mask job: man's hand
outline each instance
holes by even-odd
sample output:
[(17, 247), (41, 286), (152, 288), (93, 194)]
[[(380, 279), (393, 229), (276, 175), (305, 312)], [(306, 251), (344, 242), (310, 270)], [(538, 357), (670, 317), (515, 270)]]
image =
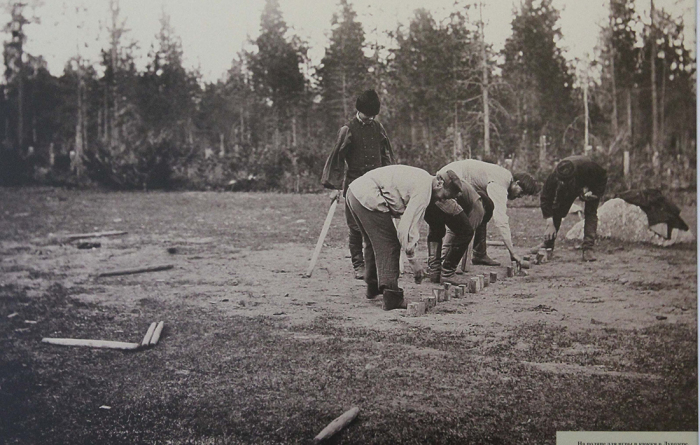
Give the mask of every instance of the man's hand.
[(553, 218), (548, 218), (546, 223), (545, 236), (544, 235), (545, 240), (550, 241), (556, 239), (557, 233), (557, 231), (553, 222)]
[(513, 252), (511, 252), (510, 257), (511, 257), (511, 261), (514, 261), (520, 266), (523, 260), (522, 261), (522, 257), (517, 254)]
[(579, 199), (580, 199), (585, 202), (597, 200), (598, 196), (594, 195), (588, 188), (589, 187), (584, 187), (580, 195), (579, 194)]
[(332, 201), (339, 198), (341, 193), (341, 191), (339, 190), (333, 190), (330, 194), (329, 196), (331, 201)]

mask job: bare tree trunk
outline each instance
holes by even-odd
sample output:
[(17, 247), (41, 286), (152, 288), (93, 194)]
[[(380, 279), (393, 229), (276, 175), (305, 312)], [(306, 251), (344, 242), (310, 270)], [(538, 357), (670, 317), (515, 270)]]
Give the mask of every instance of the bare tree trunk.
[(490, 156), (490, 125), (489, 102), (489, 89), (488, 70), (486, 56), (486, 49), (483, 18), (481, 18), (482, 12), (482, 2), (479, 6), (480, 19), (481, 37), (482, 74), (482, 95), (484, 118), (484, 156), (485, 158)]
[(460, 154), (458, 144), (459, 144), (458, 137), (459, 132), (458, 121), (458, 103), (459, 102), (455, 101), (454, 108), (454, 115), (453, 140), (454, 138), (453, 145), (453, 161), (458, 160)]
[(411, 108), (410, 113), (410, 131), (411, 143), (412, 147), (415, 147), (417, 138), (417, 132), (415, 124), (415, 113), (413, 109), (414, 108)]
[(629, 146), (632, 146), (634, 141), (633, 134), (633, 125), (632, 106), (631, 89), (627, 88), (626, 92), (627, 112), (627, 126), (629, 142)]
[(584, 115), (585, 113), (584, 120), (585, 120), (584, 127), (584, 153), (587, 154), (589, 145), (589, 119), (588, 96), (588, 78), (586, 78), (586, 82), (583, 89), (584, 95)]
[(296, 119), (296, 113), (294, 113), (292, 117), (292, 150), (291, 157), (293, 172), (295, 178), (294, 189), (295, 193), (299, 193), (300, 185), (300, 173), (298, 164), (297, 141), (297, 133), (296, 128), (297, 124)]
[(346, 73), (344, 70), (342, 73), (342, 93), (343, 111), (343, 115), (342, 119), (343, 121), (349, 117), (348, 105), (347, 90), (347, 84)]
[(617, 97), (616, 82), (615, 59), (615, 51), (613, 47), (611, 59), (611, 66), (612, 88), (613, 109), (612, 112), (612, 127), (613, 135), (617, 136), (618, 130), (618, 112)]
[(24, 81), (23, 77), (24, 73), (22, 58), (23, 52), (20, 44), (19, 55), (18, 54), (19, 62), (18, 92), (18, 121), (17, 126), (18, 136), (18, 149), (22, 151), (24, 143), (23, 123), (24, 117), (23, 118), (24, 110)]
[(83, 139), (84, 133), (83, 124), (84, 115), (83, 106), (84, 108), (83, 99), (83, 88), (82, 67), (78, 66), (77, 107), (77, 114), (75, 136), (75, 155), (71, 161), (71, 167), (75, 172), (77, 177), (82, 177), (83, 144)]
[(665, 57), (663, 60), (662, 79), (661, 97), (660, 104), (660, 132), (659, 130), (661, 142), (663, 148), (665, 141), (665, 103), (666, 81), (666, 75), (667, 65)]
[(650, 13), (651, 19), (651, 36), (652, 44), (650, 60), (651, 66), (651, 81), (652, 103), (652, 149), (654, 152), (658, 151), (658, 113), (656, 77), (656, 55), (657, 57), (656, 34), (654, 24), (655, 9), (653, 0), (651, 0), (651, 9)]

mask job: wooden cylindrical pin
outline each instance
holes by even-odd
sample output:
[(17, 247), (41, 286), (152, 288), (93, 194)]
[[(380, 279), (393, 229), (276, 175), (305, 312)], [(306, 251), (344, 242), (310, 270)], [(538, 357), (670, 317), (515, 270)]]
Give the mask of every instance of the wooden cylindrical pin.
[(546, 255), (545, 256), (547, 260), (548, 261), (550, 261), (552, 259), (553, 255), (553, 250), (552, 248), (549, 248), (545, 249), (545, 251)]
[(425, 296), (421, 298), (421, 301), (426, 303), (426, 310), (429, 310), (437, 306), (437, 298), (434, 296)]
[(514, 268), (511, 266), (507, 266), (506, 269), (506, 277), (513, 277), (514, 275)]
[(490, 275), (490, 283), (496, 283), (498, 276), (497, 272), (491, 272)]
[(471, 277), (469, 283), (469, 292), (472, 293), (477, 293), (478, 291), (478, 289), (479, 281), (477, 277)]

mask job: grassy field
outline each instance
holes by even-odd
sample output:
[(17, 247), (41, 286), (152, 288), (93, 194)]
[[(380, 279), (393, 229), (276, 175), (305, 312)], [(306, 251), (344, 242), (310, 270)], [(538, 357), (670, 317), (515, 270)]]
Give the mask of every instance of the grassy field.
[[(602, 240), (597, 245), (598, 263), (582, 264), (572, 243), (561, 242), (554, 262), (532, 268), (527, 277), (501, 279), (480, 294), (444, 303), (422, 318), (407, 317), (404, 310), (382, 312), (380, 302), (365, 300), (362, 282), (353, 279), (347, 252), (343, 210), (339, 205), (314, 276), (302, 278), (327, 210), (326, 196), (241, 193), (111, 193), (31, 188), (0, 190), (0, 442), (11, 444), (270, 444), (307, 443), (332, 420), (354, 405), (360, 407), (359, 418), (330, 441), (335, 444), (555, 444), (555, 431), (696, 431), (698, 427), (697, 344), (697, 262), (695, 246), (661, 248)], [(66, 337), (139, 342), (152, 321), (165, 321), (163, 337), (155, 348), (132, 352), (53, 346), (41, 343), (42, 337)], [(538, 208), (519, 207), (509, 210), (515, 246), (521, 251), (537, 242), (543, 228)], [(84, 251), (61, 239), (64, 234), (124, 229), (126, 236), (93, 239), (102, 247)], [(152, 264), (173, 264), (169, 271), (97, 279), (98, 272)], [(408, 275), (400, 283), (411, 301), (431, 293), (432, 284), (415, 285)], [(687, 207), (682, 215), (696, 233), (695, 207)], [(491, 248), (492, 257), (507, 259), (504, 249)], [(502, 278), (503, 268), (473, 268), (468, 272), (497, 271)], [(562, 234), (576, 222), (567, 217)], [(424, 237), (418, 255), (425, 257)]]

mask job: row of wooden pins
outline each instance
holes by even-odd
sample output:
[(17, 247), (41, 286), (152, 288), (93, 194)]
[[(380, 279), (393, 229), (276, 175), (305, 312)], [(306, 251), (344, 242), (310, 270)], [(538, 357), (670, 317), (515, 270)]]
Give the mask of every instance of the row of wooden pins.
[(442, 288), (433, 289), (433, 296), (422, 296), (420, 301), (407, 304), (407, 315), (413, 317), (421, 316), (431, 309), (436, 307), (437, 303), (464, 297), (468, 293), (478, 293), (484, 288), (497, 281), (498, 275), (495, 271), (488, 274), (480, 274), (470, 279), (469, 284), (455, 285), (445, 282)]
[(67, 346), (80, 346), (96, 348), (123, 350), (137, 350), (156, 345), (159, 342), (165, 322), (161, 321), (157, 323), (153, 322), (149, 327), (147, 332), (141, 343), (134, 343), (114, 341), (85, 339), (59, 338), (43, 338), (41, 342), (49, 344)]

